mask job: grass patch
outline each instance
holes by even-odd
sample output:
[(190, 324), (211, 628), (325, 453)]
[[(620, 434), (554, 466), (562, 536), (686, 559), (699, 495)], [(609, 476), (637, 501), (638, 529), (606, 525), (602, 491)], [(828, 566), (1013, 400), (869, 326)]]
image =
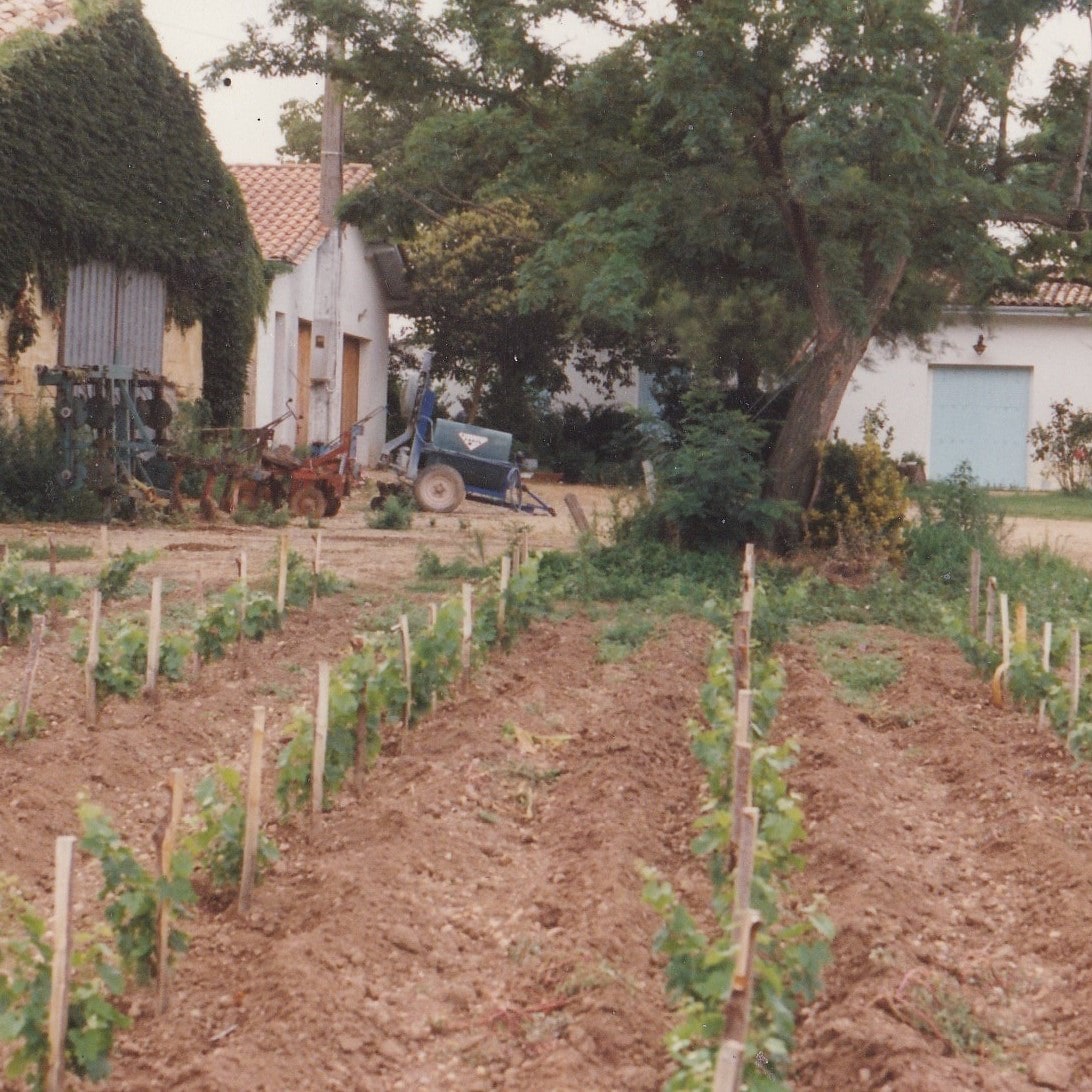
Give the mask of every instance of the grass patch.
[(452, 582), (474, 582), (485, 578), (489, 573), (489, 566), (472, 564), (466, 557), (457, 557), (445, 564), (434, 551), (426, 548), (420, 553), (416, 567), (415, 580), (411, 586), (412, 590), (421, 591), (430, 591), (442, 589)]
[(1092, 492), (1067, 493), (1060, 491), (1026, 492), (1020, 491), (991, 493), (991, 504), (1007, 518), (1019, 517), (1067, 520), (1092, 520)]
[(597, 657), (600, 663), (617, 663), (622, 661), (640, 648), (656, 629), (656, 622), (654, 617), (644, 612), (638, 613), (622, 610), (601, 631), (597, 639), (598, 653)]
[(847, 705), (868, 707), (872, 705), (877, 694), (897, 682), (902, 673), (902, 665), (898, 657), (893, 640), (887, 635), (865, 626), (852, 625), (842, 628), (825, 630), (815, 638), (823, 670), (835, 685), (838, 698)]
[[(10, 539), (4, 543), (8, 548), (12, 556), (29, 561), (49, 561), (49, 545), (24, 539)], [(58, 561), (70, 561), (85, 560), (93, 556), (93, 550), (90, 546), (70, 544), (56, 544), (56, 556)]]

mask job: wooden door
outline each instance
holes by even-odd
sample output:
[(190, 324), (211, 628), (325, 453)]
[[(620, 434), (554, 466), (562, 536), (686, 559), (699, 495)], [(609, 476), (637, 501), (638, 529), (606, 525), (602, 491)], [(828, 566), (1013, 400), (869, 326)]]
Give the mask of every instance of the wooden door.
[(294, 410), (297, 415), (296, 428), (296, 445), (302, 445), (308, 443), (311, 382), (311, 363), (312, 323), (306, 320), (299, 320), (298, 329), (296, 392)]
[(342, 377), (340, 431), (346, 432), (359, 418), (359, 389), (360, 367), (360, 339), (350, 335), (343, 335), (343, 370)]

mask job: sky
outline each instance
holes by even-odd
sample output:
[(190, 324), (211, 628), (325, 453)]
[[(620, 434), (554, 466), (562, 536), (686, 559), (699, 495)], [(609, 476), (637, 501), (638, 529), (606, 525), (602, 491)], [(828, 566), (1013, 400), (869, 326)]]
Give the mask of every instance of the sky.
[[(278, 122), (281, 104), (293, 98), (316, 99), (322, 94), (320, 78), (264, 79), (252, 74), (232, 74), (231, 86), (201, 91), (207, 121), (226, 163), (275, 163), (281, 138)], [(178, 68), (199, 84), (201, 67), (223, 52), (229, 44), (242, 40), (245, 21), (267, 22), (269, 0), (143, 0), (145, 15), (156, 31), (166, 53)], [(1029, 91), (1044, 84), (1051, 60), (1059, 50), (1069, 49), (1074, 60), (1085, 63), (1090, 53), (1088, 24), (1075, 15), (1066, 15), (1039, 32), (1033, 44), (1034, 55), (1025, 86)], [(569, 41), (576, 45), (581, 38), (573, 36)]]

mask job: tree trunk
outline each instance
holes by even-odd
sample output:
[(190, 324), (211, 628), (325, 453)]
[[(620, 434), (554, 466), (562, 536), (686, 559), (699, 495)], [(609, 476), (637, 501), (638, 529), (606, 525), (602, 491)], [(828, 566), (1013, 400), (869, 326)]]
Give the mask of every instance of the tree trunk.
[(818, 444), (828, 437), (842, 399), (854, 371), (867, 348), (868, 338), (839, 330), (817, 342), (813, 356), (795, 394), (768, 464), (767, 494), (773, 498), (794, 501), (804, 508), (810, 500), (818, 465)]

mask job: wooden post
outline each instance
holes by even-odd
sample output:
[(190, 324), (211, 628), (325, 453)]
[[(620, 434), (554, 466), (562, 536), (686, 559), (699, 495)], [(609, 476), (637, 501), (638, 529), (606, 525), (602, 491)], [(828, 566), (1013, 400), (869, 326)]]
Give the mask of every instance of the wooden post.
[(326, 749), (329, 717), (329, 698), (330, 664), (324, 660), (318, 664), (318, 691), (314, 724), (314, 745), (312, 767), (312, 827), (316, 824), (322, 811)]
[[(748, 912), (743, 925), (743, 936), (737, 955), (731, 990), (725, 1013), (725, 1043), (738, 1046), (746, 1042), (753, 988), (755, 954), (758, 930), (761, 924), (761, 915), (753, 910)], [(740, 1063), (730, 1075), (735, 1084), (714, 1083), (714, 1092), (739, 1092), (742, 1080), (743, 1067)]]
[(362, 793), (364, 780), (367, 769), (368, 719), (368, 701), (367, 678), (366, 676), (361, 692), (358, 708), (356, 730), (356, 747), (354, 769), (355, 790), (358, 795)]
[(501, 564), (499, 594), (497, 608), (497, 626), (499, 635), (504, 636), (506, 628), (506, 605), (507, 591), (510, 580), (512, 568), (512, 558), (506, 554), (501, 557)]
[(733, 618), (733, 670), (736, 695), (742, 690), (750, 690), (750, 677), (751, 673), (749, 639), (750, 633), (750, 616), (747, 612), (741, 611), (735, 614)]
[(980, 609), (981, 559), (981, 552), (978, 548), (971, 551), (970, 564), (970, 595), (969, 610), (970, 632), (977, 639), (980, 628), (980, 621), (979, 617)]
[[(182, 771), (176, 768), (171, 771), (168, 784), (170, 800), (167, 819), (159, 847), (159, 863), (160, 875), (165, 879), (169, 879), (183, 806), (184, 790), (184, 776)], [(158, 981), (157, 1012), (161, 1015), (167, 1011), (170, 964), (170, 950), (169, 945), (171, 918), (169, 906), (165, 900), (161, 900), (158, 911), (157, 977)]]
[(313, 555), (312, 578), (312, 593), (311, 606), (313, 610), (317, 602), (319, 578), (321, 563), (322, 529), (316, 531), (313, 537), (314, 549)]
[[(1042, 654), (1041, 665), (1044, 672), (1049, 672), (1051, 659), (1052, 629), (1052, 622), (1044, 622), (1042, 634)], [(1038, 714), (1038, 726), (1041, 730), (1045, 726), (1046, 714), (1046, 698), (1040, 700)]]
[(655, 503), (656, 497), (656, 481), (654, 468), (651, 460), (646, 459), (641, 462), (644, 479), (647, 500), (650, 505)]
[(465, 678), (469, 671), (471, 663), (473, 628), (473, 586), (469, 583), (463, 583), (462, 588), (463, 613), (462, 622), (462, 644), (461, 655), (462, 671)]
[(260, 809), (263, 753), (265, 736), (266, 710), (264, 706), (255, 706), (254, 711), (247, 788), (242, 869), (239, 896), (239, 912), (246, 915), (250, 910), (257, 869), (257, 854), (260, 826)]
[[(438, 622), (438, 607), (436, 603), (430, 603), (428, 607), (429, 615), (429, 625), (430, 631), (434, 631)], [(438, 705), (438, 695), (435, 689), (430, 693), (430, 712), (435, 713)]]
[(75, 836), (60, 836), (55, 841), (55, 872), (52, 969), (48, 1029), (49, 1056), (46, 1086), (47, 1092), (62, 1092), (65, 1081), (65, 1044), (67, 1033), (69, 981), (72, 947), (71, 916)]
[(95, 675), (99, 660), (99, 635), (101, 619), (102, 598), (100, 589), (94, 588), (91, 593), (91, 599), (87, 658), (84, 666), (85, 688), (85, 710), (88, 726), (93, 728), (97, 721), (97, 689)]
[(525, 528), (521, 533), (520, 540), (520, 563), (521, 567), (529, 561), (529, 530)]
[(110, 555), (109, 534), (109, 529), (105, 523), (100, 526), (100, 544), (99, 542), (100, 557), (104, 560), (108, 560)]
[(237, 567), (238, 582), (240, 587), (240, 597), (238, 619), (237, 653), (241, 654), (244, 638), (244, 632), (247, 609), (248, 591), (248, 570), (247, 555), (245, 550), (240, 550), (236, 563)]
[(750, 905), (760, 815), (758, 808), (747, 806), (741, 810), (740, 825), (732, 830), (737, 844), (737, 861), (735, 875), (732, 923), (733, 941), (737, 947), (737, 959), (743, 937), (743, 931)]
[(282, 532), (279, 538), (278, 569), (276, 601), (276, 608), (279, 614), (284, 614), (286, 607), (287, 576), (289, 544), (287, 532)]
[(755, 547), (753, 543), (746, 543), (741, 573), (741, 600), (740, 609), (751, 615), (753, 611), (756, 577)]
[(569, 510), (571, 516), (579, 534), (586, 534), (590, 532), (590, 525), (581, 505), (579, 500), (575, 494), (569, 493), (564, 496), (564, 501)]
[(713, 1078), (712, 1092), (736, 1092), (740, 1086), (745, 1063), (745, 1049), (742, 1043), (732, 1040), (724, 1040), (720, 1046)]
[(33, 614), (32, 631), (23, 684), (17, 712), (17, 733), (24, 734), (29, 714), (34, 680), (43, 642), (45, 626), (45, 616), (41, 614)]
[(157, 576), (152, 579), (146, 664), (146, 674), (145, 693), (150, 695), (155, 692), (160, 664), (162, 589), (162, 577)]
[(991, 576), (987, 581), (986, 596), (986, 613), (984, 639), (986, 644), (992, 646), (994, 637), (997, 584), (996, 578)]
[(406, 697), (403, 711), (402, 726), (403, 736), (408, 730), (412, 712), (413, 693), (412, 664), (412, 651), (408, 619), (407, 614), (401, 614), (398, 627), (400, 634), (403, 663), (404, 683), (406, 690)]
[(1073, 622), (1071, 627), (1070, 646), (1070, 698), (1069, 721), (1070, 727), (1075, 724), (1078, 718), (1081, 683), (1081, 663), (1080, 630), (1077, 622)]
[(742, 689), (737, 693), (733, 750), (732, 817), (732, 841), (738, 844), (741, 827), (744, 821), (744, 811), (751, 806), (751, 760), (752, 754), (750, 724), (754, 693), (748, 689)]
[(1015, 604), (1015, 623), (1013, 639), (1013, 651), (1019, 654), (1026, 652), (1028, 647), (1027, 612), (1027, 607), (1025, 603), (1019, 602)]
[(49, 572), (50, 576), (56, 576), (57, 570), (57, 547), (54, 535), (50, 532), (47, 536)]

